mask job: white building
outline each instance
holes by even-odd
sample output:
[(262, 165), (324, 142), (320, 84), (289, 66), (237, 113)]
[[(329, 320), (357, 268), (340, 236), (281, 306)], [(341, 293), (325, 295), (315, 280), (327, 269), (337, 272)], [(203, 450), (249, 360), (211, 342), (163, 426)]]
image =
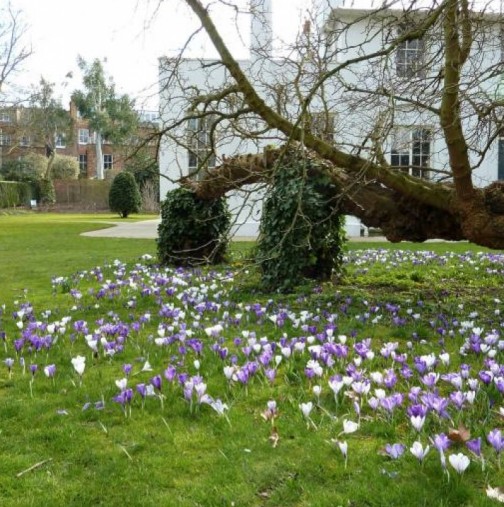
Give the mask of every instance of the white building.
[[(416, 23), (423, 14), (387, 10), (381, 12), (333, 7), (324, 15), (320, 33), (325, 35), (323, 49), (313, 49), (310, 41), (316, 29), (307, 25), (299, 40), (299, 51), (294, 58), (272, 59), (272, 0), (252, 0), (250, 59), (239, 63), (266, 103), (291, 118), (299, 117), (300, 105), (292, 97), (305, 95), (320, 74), (320, 61), (324, 62), (324, 72), (349, 61), (315, 96), (309, 107), (310, 128), (320, 130), (344, 150), (372, 158), (380, 151), (390, 164), (414, 175), (429, 178), (448, 177), (448, 157), (437, 114), (440, 99), (433, 87), (438, 86), (441, 57), (441, 35), (435, 27), (425, 38), (403, 41), (391, 52), (368, 60), (362, 56), (378, 53), (412, 23)], [(271, 131), (260, 133), (264, 125), (253, 116), (236, 122), (232, 115), (240, 107), (233, 93), (222, 97), (223, 90), (234, 84), (227, 70), (217, 61), (193, 59), (176, 60), (160, 58), (160, 114), (163, 126), (170, 128), (162, 143), (160, 155), (161, 198), (176, 185), (179, 178), (198, 171), (198, 167), (219, 165), (219, 158), (248, 153), (260, 153), (266, 145), (283, 143), (283, 136)], [(464, 124), (474, 132), (468, 138), (474, 169), (474, 183), (483, 186), (497, 179), (504, 179), (504, 141), (497, 136), (493, 141), (488, 125), (475, 112), (475, 108), (494, 101), (499, 83), (498, 65), (501, 61), (501, 26), (498, 16), (484, 15), (477, 20), (483, 28), (473, 43), (474, 49), (462, 79), (463, 99), (467, 99), (462, 110)], [(261, 192), (244, 190), (228, 196), (236, 217), (234, 234), (238, 236), (257, 236), (261, 210)], [(213, 94), (221, 98), (216, 109), (217, 99), (206, 110), (192, 115), (194, 99), (204, 94)], [(347, 235), (359, 236), (363, 229), (356, 217), (347, 217)], [(216, 119), (218, 136), (211, 136)], [(243, 133), (257, 132), (253, 140)], [(381, 140), (378, 151), (374, 138)], [(321, 51), (325, 51), (323, 59), (317, 58)]]

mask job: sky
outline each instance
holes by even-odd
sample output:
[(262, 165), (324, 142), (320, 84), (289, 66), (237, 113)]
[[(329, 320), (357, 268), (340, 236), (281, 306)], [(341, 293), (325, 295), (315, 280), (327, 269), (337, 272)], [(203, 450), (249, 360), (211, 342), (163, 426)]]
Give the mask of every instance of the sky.
[[(106, 73), (113, 78), (118, 93), (126, 93), (136, 100), (137, 109), (156, 110), (158, 106), (157, 95), (157, 59), (162, 56), (173, 56), (178, 53), (190, 34), (198, 28), (198, 22), (182, 0), (62, 0), (9, 0), (13, 10), (20, 12), (27, 29), (25, 40), (27, 45), (31, 45), (34, 54), (23, 65), (23, 71), (16, 75), (16, 83), (27, 88), (38, 83), (41, 77), (56, 85), (57, 94), (65, 104), (73, 90), (82, 88), (82, 76), (77, 65), (78, 54), (89, 62), (97, 58), (101, 60), (106, 59), (104, 66)], [(287, 40), (297, 35), (310, 0), (273, 0), (273, 23), (275, 34)], [(243, 14), (242, 37), (238, 37), (230, 11), (215, 10), (215, 21), (225, 37), (234, 49), (237, 57), (246, 57), (246, 51), (240, 41), (248, 42), (248, 18)], [(192, 42), (189, 55), (194, 56), (212, 56), (211, 45), (202, 36)], [(8, 0), (0, 0), (0, 6), (6, 7)], [(66, 78), (68, 73), (73, 73), (73, 78)]]

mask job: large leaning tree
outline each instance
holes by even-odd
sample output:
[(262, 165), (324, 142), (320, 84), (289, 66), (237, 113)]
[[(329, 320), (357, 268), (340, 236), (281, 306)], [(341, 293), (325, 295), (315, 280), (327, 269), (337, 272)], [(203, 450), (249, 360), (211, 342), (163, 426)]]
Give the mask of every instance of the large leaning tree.
[[(390, 241), (412, 240), (420, 242), (432, 238), (469, 241), (492, 248), (504, 248), (504, 182), (476, 182), (476, 174), (490, 150), (498, 141), (504, 125), (504, 98), (495, 93), (495, 86), (504, 70), (501, 58), (504, 22), (499, 14), (474, 9), (468, 0), (436, 0), (426, 3), (385, 3), (379, 9), (354, 11), (352, 16), (342, 10), (328, 17), (323, 29), (317, 30), (317, 15), (307, 22), (292, 51), (269, 63), (270, 54), (264, 50), (264, 68), (274, 66), (267, 74), (247, 71), (232, 54), (212, 19), (212, 8), (224, 0), (207, 4), (201, 0), (184, 0), (195, 14), (219, 55), (218, 62), (201, 62), (210, 74), (218, 66), (224, 67), (229, 78), (223, 85), (209, 91), (183, 80), (180, 73), (182, 58), (166, 60), (167, 87), (174, 86), (190, 98), (191, 108), (165, 126), (165, 136), (190, 118), (203, 118), (214, 123), (210, 131), (214, 145), (233, 129), (243, 137), (275, 140), (265, 153), (232, 154), (219, 159), (216, 168), (201, 171), (200, 177), (181, 181), (200, 197), (212, 198), (252, 183), (267, 182), (281, 166), (279, 160), (291, 151), (302, 149), (304, 155), (321, 159), (320, 167), (331, 180), (341, 212), (359, 217), (365, 225), (380, 228)], [(428, 158), (417, 157), (401, 163), (401, 148), (396, 148), (397, 157), (393, 164), (390, 155), (391, 140), (408, 117), (415, 117), (411, 124), (428, 122), (430, 140), (438, 139), (443, 147), (444, 157), (431, 153)], [(400, 57), (406, 72), (401, 80), (393, 79)], [(320, 111), (324, 111), (326, 126), (331, 124), (331, 133), (320, 127)], [(413, 51), (419, 44), (425, 50), (421, 59)], [(360, 39), (354, 37), (356, 24), (362, 27)]]

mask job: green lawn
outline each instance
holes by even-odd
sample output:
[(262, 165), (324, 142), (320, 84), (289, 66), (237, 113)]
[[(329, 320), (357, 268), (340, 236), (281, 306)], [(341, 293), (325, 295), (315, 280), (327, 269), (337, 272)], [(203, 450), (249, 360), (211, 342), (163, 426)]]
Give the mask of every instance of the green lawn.
[[(5, 506), (371, 506), (484, 506), (499, 505), (486, 496), (486, 487), (504, 487), (497, 453), (487, 441), (488, 432), (504, 427), (499, 408), (504, 406), (498, 382), (484, 383), (478, 374), (488, 370), (498, 380), (504, 354), (498, 342), (503, 325), (500, 300), (504, 301), (502, 258), (469, 244), (429, 243), (425, 244), (349, 243), (345, 275), (336, 283), (308, 284), (292, 295), (262, 294), (254, 266), (246, 266), (251, 244), (233, 244), (229, 267), (191, 272), (160, 270), (140, 256), (156, 252), (155, 240), (91, 238), (79, 234), (119, 220), (113, 215), (69, 215), (36, 213), (0, 217), (0, 252), (0, 333), (6, 333), (3, 345), (0, 341), (0, 505)], [(413, 429), (407, 409), (412, 388), (421, 384), (424, 393), (449, 400), (454, 388), (439, 377), (435, 388), (426, 388), (424, 373), (444, 375), (464, 370), (466, 363), (478, 385), (472, 405), (466, 399), (459, 411), (450, 400), (444, 412), (431, 408), (420, 431)], [(449, 479), (430, 438), (456, 431), (482, 439), (484, 463), (462, 442), (453, 442), (445, 457), (461, 453), (471, 458), (470, 467), (460, 476), (448, 462)], [(404, 398), (394, 412), (370, 408), (376, 389)], [(422, 464), (409, 451), (415, 440), (432, 447)], [(162, 388), (142, 400), (137, 386), (148, 385), (159, 374)], [(405, 444), (405, 452), (397, 461), (383, 454), (386, 444)], [(336, 396), (328, 384), (339, 374), (352, 379)], [(490, 347), (459, 354), (471, 335)], [(422, 374), (415, 358), (435, 356), (436, 364)], [(206, 393), (228, 405), (222, 415), (203, 399)], [(72, 366), (71, 359), (82, 356), (87, 362), (81, 378)], [(360, 423), (357, 432), (343, 434), (345, 420)], [(373, 381), (368, 394), (357, 394), (360, 381)], [(272, 417), (267, 411), (267, 402), (275, 400), (279, 411)], [(313, 403), (309, 417), (304, 417), (299, 405)], [(348, 444), (347, 465), (337, 442)], [(44, 375), (44, 367), (55, 365), (54, 378)], [(132, 401), (120, 387), (126, 377)], [(463, 378), (461, 392), (470, 393), (469, 381)], [(390, 385), (380, 384), (378, 373), (389, 377)], [(409, 365), (411, 376), (401, 366)]]

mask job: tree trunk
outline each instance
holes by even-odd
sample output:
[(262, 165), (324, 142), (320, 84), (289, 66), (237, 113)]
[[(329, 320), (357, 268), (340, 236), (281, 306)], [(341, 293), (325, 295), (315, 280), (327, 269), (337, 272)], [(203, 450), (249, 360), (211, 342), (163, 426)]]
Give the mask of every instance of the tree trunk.
[(325, 174), (329, 176), (334, 187), (339, 209), (342, 213), (358, 217), (367, 227), (380, 227), (389, 241), (398, 242), (403, 240), (421, 242), (431, 239), (441, 239), (453, 241), (466, 240), (492, 248), (504, 248), (504, 182), (496, 182), (486, 188), (474, 190), (474, 199), (462, 201), (458, 199), (453, 185), (438, 185), (432, 192), (432, 197), (438, 200), (439, 205), (428, 204), (390, 189), (373, 180), (355, 182), (348, 174), (322, 159), (314, 152), (291, 145), (283, 148), (269, 149), (262, 154), (248, 154), (227, 159), (223, 164), (208, 172), (198, 181), (188, 178), (182, 179), (182, 185), (190, 189), (203, 199), (212, 199), (247, 185), (270, 181), (275, 170), (281, 170), (281, 163), (289, 157), (305, 156), (317, 159), (318, 165)]
[(96, 176), (98, 180), (104, 180), (104, 165), (103, 161), (102, 140), (102, 136), (100, 132), (96, 132), (95, 146), (96, 160)]

